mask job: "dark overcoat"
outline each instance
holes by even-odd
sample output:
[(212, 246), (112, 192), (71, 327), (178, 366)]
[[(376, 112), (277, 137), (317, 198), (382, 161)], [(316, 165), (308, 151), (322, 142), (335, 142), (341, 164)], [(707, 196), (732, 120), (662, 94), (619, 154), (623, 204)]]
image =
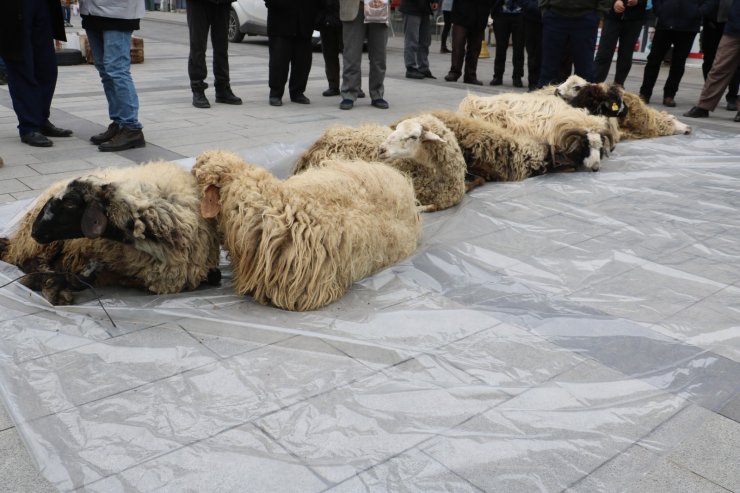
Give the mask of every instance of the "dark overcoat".
[[(0, 56), (9, 60), (22, 60), (24, 49), (23, 43), (27, 36), (22, 35), (23, 26), (22, 3), (25, 0), (4, 0), (2, 3), (2, 12), (0, 15)], [(50, 42), (54, 39), (62, 41), (66, 41), (66, 37), (63, 16), (59, 0), (47, 0), (49, 10), (52, 24), (52, 33), (48, 33)]]

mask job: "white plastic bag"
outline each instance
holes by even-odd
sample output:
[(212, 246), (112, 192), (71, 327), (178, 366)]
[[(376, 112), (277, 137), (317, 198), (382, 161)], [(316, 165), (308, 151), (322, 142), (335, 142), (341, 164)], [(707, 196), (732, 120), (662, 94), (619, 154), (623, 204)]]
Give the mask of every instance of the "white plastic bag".
[(388, 24), (390, 16), (389, 4), (388, 0), (366, 0), (364, 4), (364, 23), (383, 23)]

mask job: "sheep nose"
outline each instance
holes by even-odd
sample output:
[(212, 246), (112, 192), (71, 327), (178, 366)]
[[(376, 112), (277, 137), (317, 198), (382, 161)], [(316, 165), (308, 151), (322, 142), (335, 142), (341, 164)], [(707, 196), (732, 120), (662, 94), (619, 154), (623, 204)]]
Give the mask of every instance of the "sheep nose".
[(386, 147), (384, 146), (380, 146), (378, 155), (381, 159), (385, 157), (388, 151)]

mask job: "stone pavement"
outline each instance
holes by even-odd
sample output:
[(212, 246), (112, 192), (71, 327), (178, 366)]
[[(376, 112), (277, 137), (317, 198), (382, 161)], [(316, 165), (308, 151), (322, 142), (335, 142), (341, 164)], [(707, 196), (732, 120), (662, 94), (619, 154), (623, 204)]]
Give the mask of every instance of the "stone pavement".
[[(249, 153), (249, 149), (277, 143), (310, 142), (328, 125), (337, 123), (387, 122), (426, 108), (454, 108), (468, 92), (493, 94), (510, 90), (510, 68), (505, 75), (505, 86), (496, 89), (443, 82), (450, 58), (439, 54), (437, 41), (431, 55), (432, 71), (439, 79), (420, 81), (404, 79), (401, 37), (389, 40), (388, 72), (386, 80), (386, 97), (392, 108), (384, 111), (369, 107), (369, 99), (359, 100), (352, 111), (340, 111), (338, 98), (322, 98), (321, 93), (326, 87), (321, 56), (314, 53), (314, 65), (306, 94), (313, 102), (308, 106), (291, 104), (286, 96), (284, 107), (276, 108), (267, 105), (267, 45), (265, 39), (251, 38), (229, 48), (233, 91), (245, 101), (241, 107), (217, 104), (211, 87), (207, 93), (213, 107), (207, 110), (192, 108), (187, 77), (187, 33), (183, 14), (148, 12), (140, 35), (145, 38), (145, 63), (132, 68), (138, 90), (147, 147), (118, 153), (101, 153), (87, 141), (88, 137), (105, 129), (108, 123), (106, 105), (98, 77), (92, 65), (61, 67), (51, 120), (59, 126), (75, 130), (75, 137), (55, 140), (55, 146), (48, 149), (30, 148), (17, 139), (16, 124), (6, 87), (0, 88), (0, 155), (6, 163), (0, 171), (0, 204), (30, 197), (60, 178), (101, 166), (127, 165), (151, 159), (178, 159), (190, 157), (210, 148), (224, 148)], [(740, 400), (736, 397), (719, 414), (698, 406), (688, 406), (654, 432), (669, 444), (672, 430), (694, 427), (699, 431), (684, 443), (678, 443), (667, 457), (657, 455), (650, 447), (650, 439), (635, 445), (573, 487), (577, 491), (595, 491), (603, 484), (616, 485), (623, 470), (641, 471), (645, 476), (631, 488), (635, 491), (734, 491), (738, 484), (737, 452), (740, 448)], [(0, 491), (33, 492), (54, 490), (35, 470), (8, 415), (0, 408)], [(672, 113), (680, 115), (694, 104), (702, 85), (701, 70), (695, 63), (688, 67)], [(738, 133), (740, 125), (731, 121), (734, 115), (720, 107), (708, 120), (684, 120), (698, 128)], [(492, 75), (492, 59), (480, 60), (478, 77), (486, 83)], [(626, 89), (638, 90), (643, 65), (635, 64)], [(664, 70), (655, 89), (657, 95), (666, 74)]]

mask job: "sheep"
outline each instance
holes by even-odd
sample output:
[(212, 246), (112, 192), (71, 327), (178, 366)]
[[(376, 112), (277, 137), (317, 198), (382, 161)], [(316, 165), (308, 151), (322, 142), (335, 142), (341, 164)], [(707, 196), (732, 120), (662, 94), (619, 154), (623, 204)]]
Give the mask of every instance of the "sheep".
[(472, 117), (483, 119), (509, 129), (518, 135), (528, 135), (545, 141), (556, 149), (569, 149), (574, 129), (584, 133), (589, 142), (590, 154), (577, 169), (597, 171), (600, 166), (601, 159), (611, 151), (620, 137), (616, 124), (609, 119), (592, 115), (582, 109), (573, 108), (565, 102), (551, 96), (536, 93), (512, 94), (505, 93), (500, 95), (485, 97), (469, 95), (463, 99), (458, 108), (459, 113)]
[(157, 161), (135, 167), (97, 170), (77, 178), (64, 180), (50, 186), (24, 215), (11, 237), (0, 240), (0, 260), (17, 266), (28, 275), (22, 282), (55, 305), (72, 304), (74, 291), (82, 289), (89, 283), (98, 286), (114, 285), (143, 288), (154, 294), (165, 294), (194, 289), (204, 282), (217, 285), (220, 281), (219, 261), (220, 251), (215, 221), (200, 218), (198, 190), (194, 179), (187, 170), (172, 162)]
[(201, 215), (215, 218), (233, 267), (235, 291), (240, 294), (251, 294), (256, 301), (292, 311), (315, 310), (340, 298), (354, 282), (408, 256), (415, 250), (421, 234), (421, 221), (411, 180), (396, 169), (381, 163), (332, 160), (281, 181), (266, 170), (247, 163), (235, 154), (224, 151), (208, 151), (198, 156), (192, 170), (202, 194)]
[[(374, 124), (365, 124), (358, 127), (335, 126), (327, 129), (322, 135), (297, 161), (293, 171), (294, 175), (322, 163), (328, 158), (334, 158), (367, 161), (387, 161), (392, 166), (411, 177), (417, 197), (425, 213), (449, 208), (460, 202), (466, 191), (465, 177), (466, 173), (465, 159), (454, 135), (439, 119), (431, 115), (424, 114), (413, 118), (406, 128), (415, 128), (411, 134), (403, 134), (386, 126)], [(402, 139), (406, 141), (404, 155), (385, 155), (380, 149)]]
[(624, 90), (621, 86), (602, 83), (590, 83), (578, 76), (572, 75), (563, 83), (554, 89), (554, 94), (577, 108), (584, 108), (592, 114), (604, 114), (610, 108), (614, 106), (614, 95), (618, 94), (628, 110), (617, 115), (620, 133), (622, 139), (638, 139), (681, 134), (687, 135), (691, 133), (691, 127), (679, 121), (675, 116), (663, 111), (658, 111), (651, 107), (642, 100), (639, 95)]

